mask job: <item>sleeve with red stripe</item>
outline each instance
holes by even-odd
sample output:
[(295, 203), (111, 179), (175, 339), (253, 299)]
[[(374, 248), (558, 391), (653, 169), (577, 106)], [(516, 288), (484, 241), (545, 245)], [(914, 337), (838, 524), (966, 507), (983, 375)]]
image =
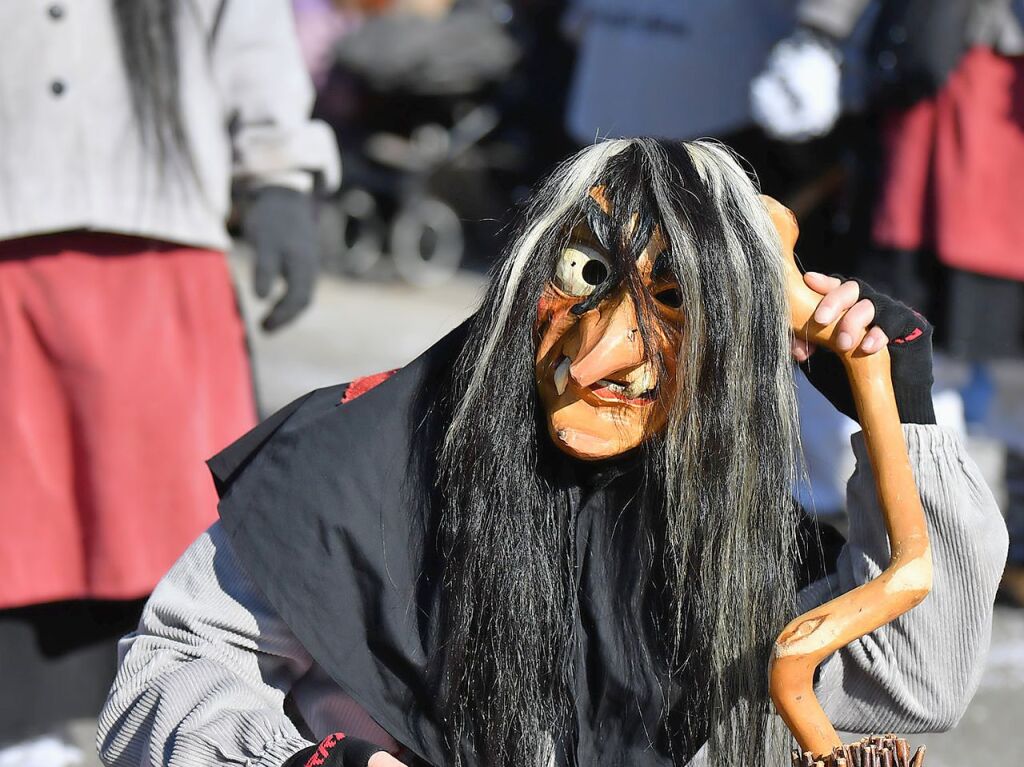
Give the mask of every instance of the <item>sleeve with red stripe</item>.
[(343, 733), (334, 733), (324, 738), (319, 744), (303, 749), (292, 756), (282, 767), (367, 767), (370, 757), (377, 753), (385, 750), (381, 746), (358, 738), (348, 737)]

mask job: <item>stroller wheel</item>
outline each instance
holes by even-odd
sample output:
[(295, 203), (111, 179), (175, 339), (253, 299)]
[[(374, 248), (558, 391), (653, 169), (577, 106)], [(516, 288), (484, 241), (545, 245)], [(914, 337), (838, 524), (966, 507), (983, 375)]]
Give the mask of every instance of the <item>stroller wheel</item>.
[(453, 209), (445, 203), (435, 198), (425, 197), (407, 200), (391, 222), (391, 249), (396, 269), (403, 279), (415, 285), (434, 285), (448, 280), (456, 271), (461, 261), (464, 250), (464, 242), (462, 224)]
[(320, 211), (319, 226), (324, 265), (328, 271), (342, 275), (364, 276), (377, 266), (382, 257), (385, 227), (373, 196), (363, 189), (351, 188), (343, 192), (333, 204), (325, 204)]

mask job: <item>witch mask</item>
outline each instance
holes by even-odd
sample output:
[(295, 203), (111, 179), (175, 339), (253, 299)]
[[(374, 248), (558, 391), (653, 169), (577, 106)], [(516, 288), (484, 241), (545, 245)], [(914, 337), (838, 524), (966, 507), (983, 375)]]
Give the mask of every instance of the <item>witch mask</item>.
[[(535, 377), (548, 431), (558, 448), (581, 460), (604, 460), (632, 450), (665, 426), (673, 393), (684, 319), (678, 285), (670, 271), (664, 268), (667, 243), (659, 226), (641, 227), (635, 215), (618, 243), (605, 225), (612, 205), (602, 185), (590, 190), (591, 213), (568, 232), (549, 281), (538, 304)], [(625, 267), (611, 252), (615, 247), (630, 254)]]

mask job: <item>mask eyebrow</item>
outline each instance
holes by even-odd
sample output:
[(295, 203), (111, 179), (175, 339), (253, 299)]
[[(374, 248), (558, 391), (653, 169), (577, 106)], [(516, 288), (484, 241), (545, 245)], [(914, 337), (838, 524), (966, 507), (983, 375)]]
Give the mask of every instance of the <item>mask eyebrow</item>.
[(605, 247), (603, 246), (595, 235), (587, 222), (581, 221), (569, 230), (568, 236), (564, 238), (563, 246), (567, 247), (575, 243), (586, 245), (593, 248), (598, 251), (607, 252)]
[(612, 221), (610, 216), (603, 211), (598, 202), (591, 197), (588, 197), (588, 203), (585, 214), (586, 218), (586, 222), (597, 243), (607, 252), (611, 250), (611, 245), (610, 241)]
[(647, 212), (647, 206), (641, 208), (641, 212), (635, 213), (631, 219), (632, 230), (629, 239), (629, 251), (634, 260), (638, 260), (646, 248), (648, 248), (652, 240), (656, 226), (655, 219)]
[(675, 275), (672, 269), (671, 258), (670, 252), (666, 249), (661, 252), (656, 258), (651, 271), (651, 279), (655, 281), (668, 278), (676, 279)]

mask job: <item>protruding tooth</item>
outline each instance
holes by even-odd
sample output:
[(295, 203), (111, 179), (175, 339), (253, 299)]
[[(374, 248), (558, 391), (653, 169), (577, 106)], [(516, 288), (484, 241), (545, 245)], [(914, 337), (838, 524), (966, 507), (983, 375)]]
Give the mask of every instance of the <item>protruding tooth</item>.
[(561, 396), (565, 391), (569, 375), (569, 370), (571, 362), (568, 357), (564, 356), (554, 372), (553, 379), (557, 394)]
[(635, 379), (630, 382), (624, 396), (630, 398), (636, 398), (653, 388), (655, 384), (651, 367), (645, 364)]

